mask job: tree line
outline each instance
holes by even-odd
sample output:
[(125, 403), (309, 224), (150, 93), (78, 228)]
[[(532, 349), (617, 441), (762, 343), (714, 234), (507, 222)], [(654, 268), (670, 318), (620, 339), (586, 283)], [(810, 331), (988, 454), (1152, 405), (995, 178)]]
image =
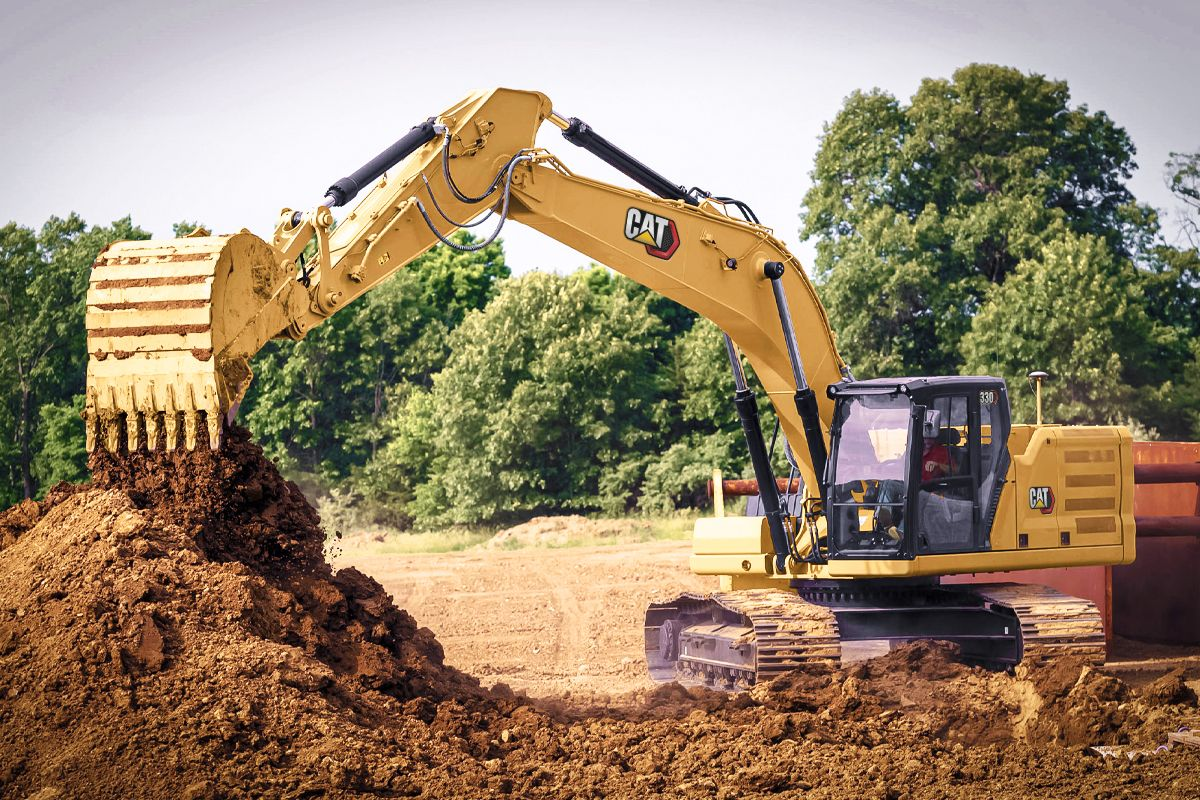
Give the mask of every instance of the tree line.
[[(801, 212), (801, 236), (817, 241), (817, 259), (811, 271), (838, 337), (839, 348), (858, 376), (992, 373), (1008, 380), (1016, 421), (1032, 421), (1033, 407), (1024, 376), (1032, 369), (1048, 370), (1047, 418), (1060, 423), (1129, 423), (1141, 436), (1200, 438), (1200, 153), (1173, 153), (1164, 175), (1179, 204), (1177, 233), (1164, 232), (1160, 211), (1138, 202), (1127, 188), (1137, 153), (1126, 132), (1103, 112), (1072, 104), (1067, 84), (1002, 66), (970, 65), (946, 79), (926, 79), (907, 103), (879, 89), (853, 93), (824, 131)], [(254, 359), (255, 380), (238, 416), (285, 472), (317, 492), (336, 488), (365, 517), (402, 526), (502, 520), (546, 511), (660, 511), (696, 503), (713, 466), (737, 473), (746, 467), (720, 333), (711, 322), (596, 265), (567, 275), (534, 273), (512, 276), (500, 242), (470, 254), (439, 246), (298, 341), (273, 341)], [(84, 299), (90, 262), (110, 240), (148, 237), (129, 218), (90, 228), (74, 213), (34, 230), (11, 223), (0, 229), (0, 306), (9, 320), (0, 330), (0, 504), (39, 494), (58, 481), (85, 478), (81, 412), (85, 361)], [(197, 226), (180, 222), (176, 235)]]

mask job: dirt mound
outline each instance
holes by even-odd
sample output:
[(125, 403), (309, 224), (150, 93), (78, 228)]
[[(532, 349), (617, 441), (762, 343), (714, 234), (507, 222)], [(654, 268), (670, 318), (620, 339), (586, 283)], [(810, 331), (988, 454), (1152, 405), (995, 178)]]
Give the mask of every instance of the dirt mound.
[(324, 538), (317, 515), (296, 485), (283, 479), (243, 428), (229, 430), (219, 455), (205, 448), (115, 455), (99, 448), (89, 460), (95, 487), (121, 490), (140, 508), (153, 509), (192, 536), (208, 558), (215, 561), (239, 561), (259, 572), (288, 575), (325, 570), (323, 552)]
[(1200, 700), (1196, 692), (1187, 684), (1185, 670), (1177, 668), (1139, 690), (1139, 695), (1147, 702), (1158, 705), (1176, 704), (1196, 706)]
[[(274, 791), (298, 787), (303, 777), (296, 771), (281, 783), (259, 773), (263, 764), (300, 764), (321, 754), (341, 759), (346, 742), (361, 738), (363, 726), (402, 712), (402, 701), (437, 702), (449, 696), (471, 699), (480, 694), (476, 681), (445, 667), (435, 637), (398, 609), (375, 581), (351, 568), (334, 574), (322, 559), (323, 534), (301, 493), (283, 480), (243, 432), (235, 431), (223, 453), (135, 454), (124, 464), (106, 453), (93, 458), (95, 486), (75, 492), (60, 491), (35, 508), (26, 503), (3, 517), (8, 545), (0, 556), (0, 693), (3, 715), (1, 784), (37, 790), (49, 775), (76, 774), (67, 784), (91, 796), (178, 796), (200, 776), (223, 775), (233, 783)], [(159, 761), (178, 765), (178, 775), (156, 773), (146, 786), (145, 766)]]
[(946, 642), (914, 642), (881, 657), (840, 670), (813, 668), (784, 675), (767, 687), (755, 687), (754, 696), (766, 706), (785, 711), (811, 711), (831, 720), (863, 720), (900, 713), (932, 736), (970, 746), (1021, 742), (1036, 746), (1135, 745), (1152, 747), (1165, 742), (1165, 736), (1187, 713), (1171, 704), (1195, 705), (1191, 698), (1160, 681), (1164, 688), (1136, 697), (1122, 680), (1069, 659), (1044, 667), (1020, 668), (1015, 676), (960, 664), (958, 647)]
[(502, 549), (520, 547), (563, 547), (575, 542), (613, 540), (641, 531), (648, 531), (651, 526), (648, 521), (627, 519), (590, 519), (577, 515), (535, 517), (524, 523), (500, 531), (481, 545), (481, 549)]
[(83, 489), (83, 487), (60, 482), (49, 490), (45, 499), (40, 502), (27, 499), (6, 510), (0, 512), (0, 551), (14, 543), (19, 536), (38, 522), (48, 511), (71, 495)]
[(963, 666), (953, 646), (921, 642), (851, 668), (801, 670), (736, 697), (672, 684), (631, 696), (532, 702), (499, 686), (484, 693), (474, 680), (444, 665), (440, 646), (366, 576), (352, 568), (334, 573), (321, 559), (322, 536), (312, 510), (242, 433), (221, 453), (136, 456), (125, 462), (98, 455), (95, 484), (0, 516), (7, 545), (0, 556), (0, 794), (6, 797), (156, 798), (421, 796), (426, 797), (733, 797), (783, 792), (807, 797), (1106, 796), (1123, 793), (1194, 797), (1200, 790), (1200, 751), (1135, 760), (1103, 760), (1074, 743), (1097, 734), (1109, 743), (1153, 743), (1191, 707), (1175, 705), (1176, 693), (1133, 695), (1120, 681), (1073, 664), (1011, 677)]

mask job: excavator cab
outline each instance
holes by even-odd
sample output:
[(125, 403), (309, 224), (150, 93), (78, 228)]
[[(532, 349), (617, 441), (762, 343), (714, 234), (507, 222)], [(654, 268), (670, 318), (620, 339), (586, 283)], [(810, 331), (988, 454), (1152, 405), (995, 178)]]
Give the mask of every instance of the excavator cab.
[(987, 377), (934, 377), (841, 382), (830, 387), (829, 394), (835, 401), (827, 479), (828, 558), (895, 559), (927, 554), (970, 552), (990, 549), (990, 528), (1009, 461), (1006, 445), (1009, 427), (1009, 409), (1004, 380)]

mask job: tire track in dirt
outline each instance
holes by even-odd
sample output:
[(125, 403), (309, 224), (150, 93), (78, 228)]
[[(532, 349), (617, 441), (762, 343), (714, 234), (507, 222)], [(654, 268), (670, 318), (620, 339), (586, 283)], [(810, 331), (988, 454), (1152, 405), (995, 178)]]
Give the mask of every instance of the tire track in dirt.
[(390, 555), (348, 550), (338, 557), (338, 566), (353, 564), (377, 579), (423, 625), (433, 630), (446, 650), (447, 662), (481, 678), (487, 684), (502, 682), (535, 695), (575, 692), (615, 693), (651, 687), (644, 667), (642, 621), (646, 604), (686, 591), (710, 591), (716, 588), (715, 579), (694, 576), (688, 568), (689, 542), (668, 541), (607, 546), (409, 555)]

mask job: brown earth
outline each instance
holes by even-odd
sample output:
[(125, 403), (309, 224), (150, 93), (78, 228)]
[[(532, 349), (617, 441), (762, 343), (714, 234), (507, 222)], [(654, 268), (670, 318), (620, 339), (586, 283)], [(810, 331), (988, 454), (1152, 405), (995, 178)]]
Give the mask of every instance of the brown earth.
[(0, 765), (0, 794), (6, 797), (460, 797), (947, 797), (1193, 797), (1200, 794), (1200, 751), (1178, 749), (1165, 754), (1101, 759), (1084, 746), (1102, 743), (1152, 747), (1198, 709), (1169, 679), (1136, 693), (1118, 678), (1070, 664), (1009, 676), (963, 666), (948, 645), (918, 644), (849, 669), (798, 671), (744, 695), (730, 696), (669, 685), (620, 697), (529, 701), (500, 685), (484, 691), (475, 680), (445, 664), (436, 638), (393, 605), (378, 583), (351, 567), (334, 572), (321, 558), (322, 535), (299, 491), (282, 480), (243, 434), (235, 433), (224, 453), (96, 458), (94, 486), (54, 492), (48, 502), (5, 512), (0, 525)]
[(349, 546), (331, 560), (336, 567), (352, 565), (379, 580), (397, 604), (435, 631), (449, 663), (491, 685), (500, 681), (534, 696), (599, 693), (616, 694), (653, 688), (643, 661), (642, 619), (648, 603), (668, 600), (684, 591), (703, 592), (717, 589), (716, 578), (692, 575), (686, 564), (691, 542), (661, 541), (630, 545), (455, 552), (439, 554), (395, 555)]
[[(690, 541), (659, 541), (600, 546), (578, 546), (420, 554), (390, 554), (375, 541), (344, 541), (329, 554), (335, 566), (354, 566), (378, 580), (395, 602), (435, 632), (451, 664), (491, 685), (501, 681), (532, 696), (614, 694), (653, 688), (644, 665), (641, 627), (646, 605), (688, 592), (715, 591), (716, 578), (696, 576), (688, 568)], [(1106, 670), (1139, 689), (1177, 668), (1185, 689), (1200, 690), (1200, 647), (1155, 645), (1118, 638), (1112, 644)]]
[(589, 519), (578, 515), (537, 516), (524, 523), (501, 530), (481, 545), (483, 549), (490, 550), (523, 547), (561, 547), (584, 538), (605, 539), (615, 539), (639, 530), (648, 531), (652, 525), (647, 521), (632, 519)]

